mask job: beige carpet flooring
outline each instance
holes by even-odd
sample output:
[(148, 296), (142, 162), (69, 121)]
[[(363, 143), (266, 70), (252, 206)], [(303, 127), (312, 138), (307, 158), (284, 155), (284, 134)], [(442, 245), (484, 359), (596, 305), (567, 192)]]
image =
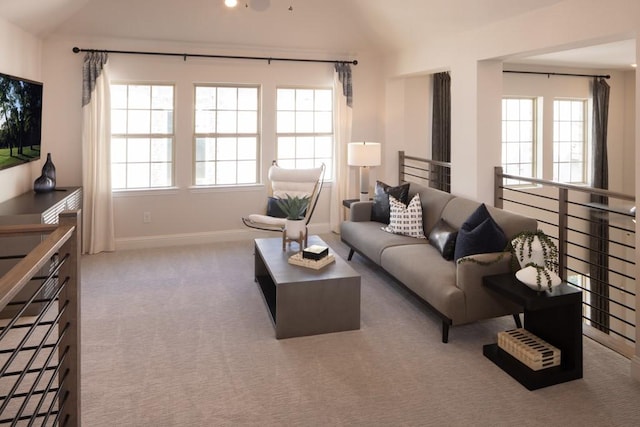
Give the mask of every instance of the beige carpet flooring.
[[(503, 318), (452, 328), (449, 345), (441, 343), (440, 320), (357, 254), (351, 264), (362, 276), (361, 330), (276, 341), (268, 312), (253, 276), (253, 241), (145, 250), (125, 251), (83, 257), (82, 275), (82, 426), (560, 426), (640, 426), (640, 384), (629, 377), (629, 360), (584, 337), (584, 379), (529, 392), (482, 355), (482, 345), (494, 341), (498, 331), (513, 327), (512, 318)], [(337, 254), (346, 259), (347, 249), (334, 234), (322, 236)]]

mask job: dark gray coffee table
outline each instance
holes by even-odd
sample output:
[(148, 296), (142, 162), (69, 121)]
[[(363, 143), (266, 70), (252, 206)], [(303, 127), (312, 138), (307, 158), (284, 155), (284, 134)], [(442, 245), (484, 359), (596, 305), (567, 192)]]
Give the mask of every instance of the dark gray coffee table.
[[(319, 270), (288, 264), (288, 258), (298, 251), (298, 245), (294, 243), (287, 247), (287, 252), (282, 251), (282, 238), (255, 238), (255, 280), (259, 285), (270, 312), (277, 339), (360, 329), (360, 275), (330, 249), (329, 252), (335, 255), (335, 261)], [(317, 236), (309, 236), (308, 245), (328, 245)]]

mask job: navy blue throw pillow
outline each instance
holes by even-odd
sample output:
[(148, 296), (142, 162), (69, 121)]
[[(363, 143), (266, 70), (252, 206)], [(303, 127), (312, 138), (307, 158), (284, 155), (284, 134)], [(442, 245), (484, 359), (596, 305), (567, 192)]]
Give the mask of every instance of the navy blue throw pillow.
[(384, 224), (389, 224), (390, 220), (390, 213), (389, 194), (401, 202), (406, 206), (409, 202), (409, 189), (410, 183), (406, 183), (395, 187), (392, 187), (380, 181), (376, 181), (376, 184), (372, 209), (371, 214), (371, 220), (383, 223)]
[(485, 205), (483, 203), (463, 224), (458, 232), (456, 240), (454, 258), (456, 261), (460, 258), (471, 255), (485, 253), (501, 252), (506, 248), (507, 240), (503, 231), (490, 215)]
[(279, 198), (273, 197), (269, 196), (271, 197), (268, 197), (267, 212), (267, 216), (275, 217), (280, 218), (286, 218), (287, 215), (283, 212), (277, 202), (278, 202)]

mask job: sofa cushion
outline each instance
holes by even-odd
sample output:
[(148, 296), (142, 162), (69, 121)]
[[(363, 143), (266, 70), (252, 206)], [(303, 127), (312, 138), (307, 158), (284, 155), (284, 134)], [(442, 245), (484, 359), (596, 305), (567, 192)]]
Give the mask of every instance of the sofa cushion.
[(389, 194), (390, 212), (390, 220), (389, 225), (383, 228), (383, 230), (392, 233), (399, 234), (422, 239), (426, 238), (423, 231), (422, 218), (422, 209), (419, 194), (416, 194), (407, 206)]
[(408, 245), (389, 247), (383, 251), (381, 259), (381, 266), (389, 273), (440, 312), (444, 314), (452, 320), (455, 325), (466, 321), (464, 292), (456, 286), (456, 265), (452, 262), (445, 260), (433, 245), (425, 245)]
[(454, 258), (456, 261), (461, 258), (470, 255), (503, 251), (506, 245), (507, 240), (502, 230), (493, 219), (484, 204), (481, 204), (468, 218), (461, 226), (456, 239)]
[[(412, 198), (415, 194), (419, 194), (422, 206), (423, 214), (423, 229), (425, 233), (433, 228), (440, 218), (443, 211), (450, 201), (455, 198), (453, 195), (437, 189), (415, 183), (411, 183), (409, 194), (409, 198)], [(453, 228), (458, 229), (459, 225)]]
[(458, 231), (441, 218), (436, 225), (431, 231), (429, 235), (429, 241), (440, 253), (445, 260), (453, 260), (456, 240)]
[(380, 181), (376, 181), (373, 204), (371, 215), (371, 220), (387, 224), (389, 224), (390, 218), (390, 213), (389, 194), (406, 205), (407, 205), (409, 201), (408, 194), (410, 185), (408, 182), (395, 187), (392, 187), (385, 183)]
[(341, 240), (375, 263), (379, 265), (382, 252), (387, 248), (400, 245), (428, 245), (427, 239), (417, 239), (401, 235), (388, 233), (382, 230), (380, 223), (371, 221), (359, 222), (345, 221), (340, 225)]

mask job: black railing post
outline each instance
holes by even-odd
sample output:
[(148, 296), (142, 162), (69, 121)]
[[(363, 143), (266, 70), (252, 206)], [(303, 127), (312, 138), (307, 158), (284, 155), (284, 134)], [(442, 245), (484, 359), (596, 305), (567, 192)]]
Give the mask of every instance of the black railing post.
[(503, 188), (504, 184), (503, 179), (503, 169), (500, 165), (494, 168), (494, 206), (497, 208), (503, 209)]
[(558, 273), (562, 280), (566, 281), (568, 277), (567, 268), (567, 243), (568, 235), (567, 231), (568, 215), (568, 188), (559, 188), (558, 201)]
[(80, 284), (81, 210), (70, 212), (64, 212), (59, 215), (59, 224), (76, 226), (73, 234), (60, 249), (60, 254), (69, 254), (69, 258), (60, 269), (59, 276), (59, 281), (68, 281), (59, 298), (59, 311), (67, 304), (59, 323), (59, 334), (64, 336), (60, 344), (59, 356), (60, 360), (59, 380), (60, 394), (60, 402), (65, 402), (60, 411), (60, 424), (77, 427), (81, 426), (81, 389), (80, 384), (81, 372), (80, 343), (81, 337), (80, 312)]
[(403, 151), (399, 151), (399, 178), (398, 183), (400, 183), (404, 182), (404, 170), (405, 156), (405, 152)]

